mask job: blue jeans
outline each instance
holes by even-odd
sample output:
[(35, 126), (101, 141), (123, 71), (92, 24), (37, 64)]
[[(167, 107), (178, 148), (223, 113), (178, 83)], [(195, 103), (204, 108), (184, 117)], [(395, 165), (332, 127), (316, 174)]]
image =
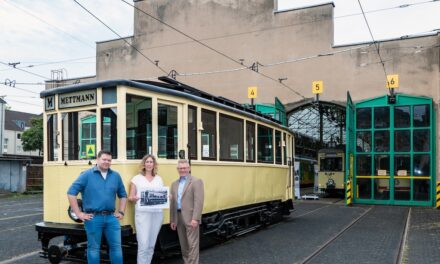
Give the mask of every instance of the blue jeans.
[(110, 255), (110, 260), (112, 264), (122, 264), (123, 260), (121, 244), (121, 228), (118, 220), (115, 216), (111, 215), (96, 215), (90, 220), (89, 220), (84, 223), (88, 241), (87, 250), (87, 258), (89, 264), (100, 264), (100, 249), (101, 245), (102, 233), (104, 233), (109, 247)]

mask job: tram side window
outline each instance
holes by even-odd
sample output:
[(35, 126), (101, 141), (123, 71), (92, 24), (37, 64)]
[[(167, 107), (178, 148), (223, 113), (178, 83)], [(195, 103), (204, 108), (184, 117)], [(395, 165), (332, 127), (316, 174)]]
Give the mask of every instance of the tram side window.
[(280, 131), (275, 131), (275, 146), (276, 154), (275, 159), (276, 157), (276, 164), (282, 164), (282, 156), (281, 150), (282, 148), (281, 133)]
[(273, 163), (274, 158), (273, 155), (273, 129), (266, 127), (267, 126), (258, 125), (258, 162), (267, 163)]
[(216, 113), (205, 109), (203, 109), (201, 114), (202, 120), (203, 128), (201, 136), (201, 147), (202, 159), (207, 159), (211, 160), (216, 159)]
[(111, 151), (113, 159), (117, 159), (117, 110), (116, 108), (112, 108), (108, 109), (101, 109), (101, 129), (102, 133), (101, 144), (103, 150), (107, 150)]
[(144, 97), (127, 94), (126, 99), (126, 125), (127, 129), (126, 133), (127, 139), (126, 147), (127, 159), (140, 159), (147, 154), (152, 154), (152, 102), (151, 98)]
[(243, 120), (222, 114), (221, 113), (219, 118), (220, 148), (220, 160), (229, 161), (243, 161), (243, 128), (244, 130)]
[(283, 133), (283, 162), (284, 160), (283, 164), (286, 165), (287, 165), (287, 148), (286, 133)]
[(47, 154), (48, 160), (49, 161), (56, 161), (58, 158), (58, 153), (57, 132), (57, 114), (47, 115), (47, 137), (48, 141), (47, 150), (48, 156)]
[(255, 123), (247, 121), (246, 124), (246, 161), (249, 162), (255, 162)]
[(163, 104), (158, 104), (158, 158), (177, 159), (177, 152), (178, 147), (177, 143), (178, 139), (177, 130), (177, 107), (175, 106)]
[(197, 108), (194, 106), (188, 106), (188, 143), (189, 147), (188, 151), (189, 153), (189, 157), (192, 159), (197, 159)]
[(62, 116), (62, 131), (63, 153), (63, 160), (92, 159), (96, 157), (96, 112), (94, 111), (86, 111), (63, 113)]

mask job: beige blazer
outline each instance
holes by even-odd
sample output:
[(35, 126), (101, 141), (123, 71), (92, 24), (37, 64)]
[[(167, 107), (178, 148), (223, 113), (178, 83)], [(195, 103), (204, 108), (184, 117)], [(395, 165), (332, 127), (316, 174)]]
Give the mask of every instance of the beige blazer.
[[(181, 200), (181, 211), (182, 217), (185, 222), (185, 225), (190, 225), (191, 220), (198, 220), (200, 223), (203, 208), (204, 200), (204, 188), (203, 181), (200, 179), (190, 175), (187, 179), (183, 192)], [(179, 184), (179, 179), (172, 183), (171, 190), (170, 217), (170, 222), (178, 224), (177, 209), (178, 188)]]

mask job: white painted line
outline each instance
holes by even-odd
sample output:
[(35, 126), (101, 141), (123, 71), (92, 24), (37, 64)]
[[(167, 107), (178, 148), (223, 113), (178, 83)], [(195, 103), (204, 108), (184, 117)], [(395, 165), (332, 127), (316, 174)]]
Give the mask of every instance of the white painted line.
[(7, 260), (1, 261), (0, 260), (0, 264), (7, 264), (15, 262), (15, 261), (23, 259), (37, 254), (42, 250), (38, 250), (36, 251), (35, 251), (27, 253), (21, 255), (15, 256)]
[(0, 221), (14, 219), (26, 217), (31, 216), (41, 215), (44, 213), (35, 213), (37, 214), (32, 214), (17, 216), (4, 218), (0, 218)]
[(12, 228), (8, 229), (0, 230), (0, 233), (9, 231), (13, 231), (23, 228), (28, 227), (35, 226), (35, 224), (31, 224), (29, 225), (25, 225)]

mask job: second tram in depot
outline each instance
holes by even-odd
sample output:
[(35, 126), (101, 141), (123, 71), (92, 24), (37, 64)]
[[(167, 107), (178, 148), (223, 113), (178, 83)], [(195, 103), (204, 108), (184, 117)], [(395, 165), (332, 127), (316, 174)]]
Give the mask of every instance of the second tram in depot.
[[(113, 153), (112, 168), (120, 173), (127, 191), (132, 177), (138, 173), (140, 160), (145, 154), (154, 154), (158, 159), (159, 173), (167, 187), (177, 178), (177, 159), (185, 158), (190, 160), (193, 175), (203, 179), (205, 188), (205, 197), (201, 228), (202, 244), (205, 237), (228, 238), (242, 234), (280, 220), (293, 209), (292, 166), (294, 139), (291, 132), (277, 121), (225, 98), (216, 97), (166, 77), (160, 77), (161, 82), (121, 80), (113, 80), (79, 84), (46, 90), (40, 93), (45, 102), (44, 123), (44, 221), (35, 225), (42, 245), (42, 256), (49, 258), (50, 262), (57, 263), (63, 260), (85, 260), (87, 241), (83, 225), (70, 210), (66, 194), (68, 188), (80, 173), (94, 166), (97, 152), (102, 149), (109, 150)], [(134, 206), (128, 203), (124, 219), (120, 222), (124, 255), (136, 255), (136, 240), (134, 224)], [(178, 247), (177, 234), (169, 228), (169, 211), (165, 210), (165, 218), (156, 245), (156, 250), (164, 252)], [(56, 237), (64, 238), (63, 247), (52, 241)], [(104, 249), (102, 259), (107, 257)]]
[(319, 169), (318, 174), (318, 187), (320, 192), (331, 193), (336, 193), (343, 194), (345, 190), (345, 152), (343, 149), (335, 148), (330, 148), (328, 149), (320, 149), (318, 152), (318, 165)]

